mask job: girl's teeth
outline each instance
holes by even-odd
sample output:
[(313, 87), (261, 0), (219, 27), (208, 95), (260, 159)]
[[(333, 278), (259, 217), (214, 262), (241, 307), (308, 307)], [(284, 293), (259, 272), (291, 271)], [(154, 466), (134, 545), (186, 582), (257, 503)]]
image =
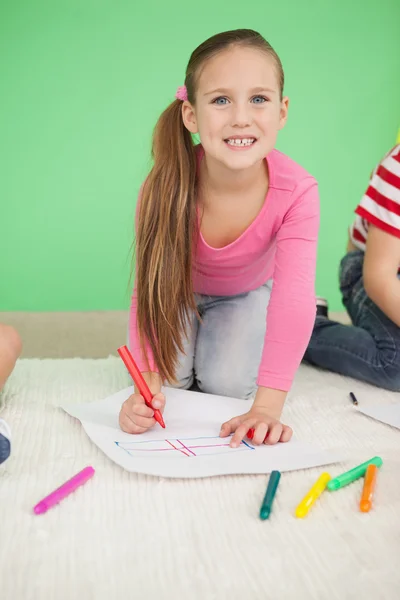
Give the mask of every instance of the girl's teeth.
[(255, 140), (253, 139), (228, 139), (227, 142), (229, 145), (236, 146), (248, 146), (252, 144)]

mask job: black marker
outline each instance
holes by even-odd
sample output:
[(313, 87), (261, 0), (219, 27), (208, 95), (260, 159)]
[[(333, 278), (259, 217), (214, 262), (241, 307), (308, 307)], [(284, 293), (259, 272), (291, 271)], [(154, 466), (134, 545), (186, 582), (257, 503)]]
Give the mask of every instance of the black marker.
[(354, 394), (355, 393), (350, 392), (350, 398), (352, 402), (354, 405), (358, 405), (358, 401)]

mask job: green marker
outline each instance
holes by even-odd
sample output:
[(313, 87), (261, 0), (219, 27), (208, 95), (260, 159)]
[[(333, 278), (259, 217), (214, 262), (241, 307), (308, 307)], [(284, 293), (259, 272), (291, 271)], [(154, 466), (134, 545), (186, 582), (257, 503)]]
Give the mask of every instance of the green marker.
[(264, 520), (268, 519), (270, 515), (277, 488), (280, 480), (281, 474), (279, 471), (272, 471), (269, 480), (265, 495), (260, 509), (260, 519)]
[(382, 459), (377, 456), (365, 462), (349, 471), (342, 474), (335, 478), (330, 480), (327, 485), (327, 489), (330, 491), (334, 491), (346, 486), (360, 478), (364, 476), (369, 465), (375, 465), (380, 468), (383, 463)]

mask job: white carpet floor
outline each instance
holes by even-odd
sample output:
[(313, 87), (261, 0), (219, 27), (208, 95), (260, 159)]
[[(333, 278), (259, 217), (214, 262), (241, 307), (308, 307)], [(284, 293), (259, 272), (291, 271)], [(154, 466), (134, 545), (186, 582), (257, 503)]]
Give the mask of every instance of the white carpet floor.
[[(359, 481), (338, 492), (324, 494), (305, 520), (297, 520), (293, 515), (294, 507), (325, 467), (283, 474), (270, 521), (260, 522), (258, 512), (268, 478), (264, 476), (230, 476), (199, 480), (166, 480), (128, 473), (110, 461), (89, 440), (80, 424), (57, 407), (60, 402), (89, 401), (102, 398), (130, 384), (124, 367), (117, 357), (105, 359), (20, 360), (1, 398), (0, 414), (12, 428), (12, 456), (0, 468), (0, 600), (112, 600), (127, 599), (150, 600), (304, 600), (397, 600), (400, 596), (400, 431), (358, 414), (347, 397), (351, 389), (363, 403), (400, 401), (400, 396), (305, 366), (301, 366), (283, 416), (294, 429), (296, 437), (329, 448), (343, 448), (349, 460), (326, 468), (333, 476), (379, 454), (385, 462), (379, 473), (374, 509), (368, 514), (359, 513), (358, 503), (363, 481)], [(40, 499), (88, 464), (97, 470), (92, 480), (45, 515), (33, 516), (32, 507)]]

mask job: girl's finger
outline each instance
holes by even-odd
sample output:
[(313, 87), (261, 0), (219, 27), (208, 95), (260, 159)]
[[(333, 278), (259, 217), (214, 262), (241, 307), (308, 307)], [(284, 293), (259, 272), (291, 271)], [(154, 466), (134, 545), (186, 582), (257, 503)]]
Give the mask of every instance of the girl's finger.
[(254, 419), (250, 419), (245, 421), (239, 425), (234, 433), (230, 442), (230, 447), (238, 447), (246, 435), (250, 428), (254, 427), (256, 421)]
[(123, 415), (121, 413), (119, 416), (119, 423), (120, 429), (124, 432), (129, 434), (133, 433), (134, 428), (134, 424)]
[(283, 427), (281, 423), (279, 422), (275, 422), (277, 423), (272, 424), (269, 429), (268, 436), (264, 443), (268, 445), (273, 445), (279, 442), (282, 433)]
[(284, 442), (282, 443), (288, 442), (291, 438), (293, 434), (293, 431), (289, 426), (283, 425), (283, 427), (281, 435), (280, 442)]
[(219, 436), (223, 438), (229, 436), (231, 432), (231, 426), (229, 422), (222, 424), (220, 431)]
[(162, 413), (165, 407), (165, 402), (166, 402), (164, 394), (160, 393), (157, 393), (153, 398), (152, 402), (152, 406), (156, 409), (160, 410)]
[(125, 433), (133, 434), (141, 433), (146, 430), (142, 428), (137, 426), (126, 414), (121, 413), (120, 416), (119, 421), (120, 427)]
[(256, 426), (254, 436), (252, 441), (254, 445), (260, 445), (264, 443), (264, 440), (269, 438), (269, 425), (265, 423), (261, 422)]
[(150, 418), (154, 416), (154, 411), (149, 407), (145, 404), (137, 403), (132, 406), (132, 412), (131, 417), (136, 423), (136, 417), (138, 416)]
[(220, 437), (226, 437), (235, 431), (239, 426), (241, 422), (241, 418), (239, 417), (235, 417), (226, 422), (222, 424), (220, 432)]
[(134, 422), (137, 427), (142, 428), (145, 430), (149, 429), (154, 426), (156, 422), (154, 418), (149, 418), (136, 415), (134, 419)]
[(127, 403), (124, 403), (119, 414), (119, 423), (122, 430), (128, 433), (132, 433), (134, 428), (135, 428), (135, 424), (131, 417), (129, 416), (129, 412), (131, 412), (126, 409), (128, 408), (126, 404)]

